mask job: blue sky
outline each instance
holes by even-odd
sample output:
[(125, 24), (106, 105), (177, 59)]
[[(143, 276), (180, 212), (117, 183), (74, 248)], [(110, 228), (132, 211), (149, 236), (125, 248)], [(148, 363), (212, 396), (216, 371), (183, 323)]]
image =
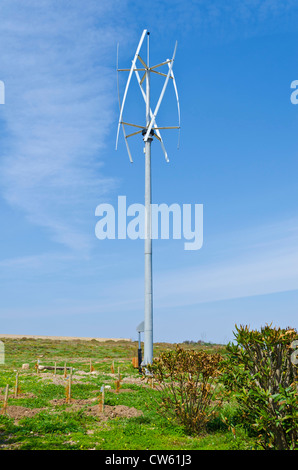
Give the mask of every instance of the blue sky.
[[(297, 211), (298, 107), (291, 103), (291, 82), (298, 79), (298, 6), (296, 1), (208, 1), (152, 0), (147, 13), (142, 2), (121, 0), (99, 1), (2, 0), (0, 7), (0, 78), (5, 84), (5, 104), (0, 106), (0, 332), (8, 334), (26, 334), (137, 338), (136, 327), (143, 319), (144, 291), (143, 240), (98, 240), (95, 236), (95, 208), (102, 202), (116, 204), (119, 195), (126, 195), (128, 203), (144, 203), (144, 164), (142, 139), (137, 136), (132, 142), (134, 163), (130, 164), (121, 134), (117, 152), (115, 145), (119, 109), (116, 76), (116, 49), (119, 41), (119, 66), (128, 68), (143, 29), (150, 30), (150, 61), (158, 63), (171, 56), (177, 39), (178, 46), (174, 68), (181, 106), (181, 134), (179, 151), (176, 131), (164, 131), (163, 136), (171, 162), (166, 164), (158, 142), (152, 145), (153, 203), (204, 204), (204, 245), (199, 251), (184, 251), (183, 240), (157, 240), (153, 242), (154, 341), (202, 340), (222, 343), (232, 340), (235, 324), (247, 324), (256, 329), (269, 322), (277, 326), (298, 328), (298, 216)], [(168, 88), (158, 116), (158, 125), (177, 125), (174, 91)], [(128, 113), (140, 117), (145, 110), (142, 98), (135, 82), (127, 98)], [(152, 79), (152, 100), (157, 98), (163, 83), (159, 76)], [(126, 77), (121, 74), (120, 85), (123, 94)]]

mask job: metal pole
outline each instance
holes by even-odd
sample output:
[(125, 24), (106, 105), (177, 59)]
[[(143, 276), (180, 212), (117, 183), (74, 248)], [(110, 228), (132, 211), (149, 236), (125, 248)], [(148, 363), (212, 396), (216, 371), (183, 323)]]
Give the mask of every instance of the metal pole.
[[(145, 301), (144, 324), (144, 364), (151, 364), (153, 359), (153, 310), (152, 287), (152, 250), (151, 227), (151, 147), (152, 137), (151, 134), (145, 144), (145, 248), (144, 252), (145, 254)], [(146, 73), (146, 124), (148, 129), (150, 122), (150, 83), (149, 60), (149, 32), (148, 35), (148, 50), (147, 65), (148, 69)]]
[(141, 339), (141, 332), (137, 333), (139, 334), (138, 343), (139, 343), (138, 346), (138, 365), (139, 371), (141, 374), (142, 370), (142, 356)]

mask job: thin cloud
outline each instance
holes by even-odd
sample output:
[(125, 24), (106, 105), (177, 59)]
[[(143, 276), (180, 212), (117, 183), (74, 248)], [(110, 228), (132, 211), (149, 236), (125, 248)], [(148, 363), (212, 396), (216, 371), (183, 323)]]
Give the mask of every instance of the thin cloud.
[(87, 6), (76, 2), (29, 1), (24, 5), (18, 1), (4, 0), (0, 6), (1, 21), (0, 42), (5, 45), (1, 52), (1, 73), (6, 85), (6, 104), (3, 112), (7, 131), (2, 139), (0, 189), (4, 198), (10, 205), (20, 208), (31, 222), (47, 228), (52, 239), (72, 249), (87, 249), (92, 235), (86, 231), (85, 224), (99, 200), (116, 187), (117, 183), (114, 179), (105, 175), (102, 167), (105, 148), (105, 140), (109, 133), (111, 124), (115, 118), (113, 113), (115, 97), (114, 82), (114, 71), (108, 59), (108, 53), (115, 49), (115, 32), (121, 28), (101, 20), (114, 13), (108, 1), (97, 2), (91, 1)]

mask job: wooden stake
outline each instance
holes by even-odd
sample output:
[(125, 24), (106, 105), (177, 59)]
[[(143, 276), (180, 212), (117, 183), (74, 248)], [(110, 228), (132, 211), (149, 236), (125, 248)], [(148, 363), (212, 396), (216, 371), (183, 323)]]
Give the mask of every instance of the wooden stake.
[(69, 397), (69, 404), (71, 401), (71, 393), (72, 377), (72, 368), (70, 368), (69, 381), (69, 387), (68, 385), (69, 389), (68, 393)]
[(65, 379), (67, 375), (66, 366), (66, 361), (64, 364), (64, 377)]
[(56, 375), (57, 365), (57, 364), (55, 361), (54, 368), (54, 375)]
[(120, 380), (116, 380), (115, 384), (116, 388), (116, 393), (119, 393), (120, 388), (121, 384), (120, 386)]
[(113, 360), (111, 367), (111, 371), (114, 375), (115, 368), (114, 370), (114, 362)]
[(17, 371), (16, 376), (15, 388), (14, 397), (16, 398), (18, 394), (18, 373)]
[(105, 408), (105, 388), (103, 384), (101, 388), (100, 392), (101, 390), (101, 395), (99, 397), (99, 412), (104, 412)]
[(102, 391), (102, 410), (104, 413), (105, 407), (105, 388), (103, 384)]

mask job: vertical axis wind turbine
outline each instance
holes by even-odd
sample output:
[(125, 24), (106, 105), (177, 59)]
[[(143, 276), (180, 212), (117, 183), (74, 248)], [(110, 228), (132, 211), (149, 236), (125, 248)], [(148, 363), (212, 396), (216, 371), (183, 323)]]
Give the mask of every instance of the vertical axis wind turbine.
[[(168, 59), (163, 62), (153, 66), (149, 67), (149, 32), (145, 29), (143, 32), (134, 56), (130, 69), (118, 69), (119, 44), (117, 48), (117, 79), (119, 103), (120, 112), (116, 140), (116, 149), (117, 151), (120, 127), (122, 126), (123, 133), (130, 162), (133, 162), (131, 153), (127, 139), (138, 134), (142, 134), (145, 145), (144, 151), (145, 155), (145, 244), (144, 248), (145, 260), (145, 293), (144, 326), (144, 354), (143, 365), (151, 364), (153, 359), (153, 301), (152, 278), (152, 247), (151, 224), (151, 143), (155, 137), (160, 143), (167, 162), (169, 161), (168, 156), (160, 132), (161, 129), (179, 129), (178, 148), (180, 137), (180, 109), (177, 88), (174, 76), (173, 69), (177, 46), (176, 42), (172, 59)], [(131, 79), (133, 74), (135, 75), (143, 97), (145, 102), (145, 109), (146, 125), (141, 125), (125, 122), (123, 118), (124, 107)], [(178, 112), (178, 126), (164, 127), (157, 127), (156, 118), (168, 84), (169, 80), (172, 80), (176, 96)], [(150, 78), (151, 72), (165, 78), (164, 84), (155, 108), (153, 113), (150, 106)], [(129, 73), (121, 104), (119, 89), (119, 77), (118, 72), (129, 72)], [(145, 38), (147, 34), (147, 63), (140, 57), (140, 51)], [(132, 133), (126, 135), (126, 125), (139, 129)], [(167, 65), (167, 73), (163, 73), (155, 69)], [(146, 90), (143, 89), (143, 83), (146, 79)], [(144, 72), (141, 79), (139, 72)], [(142, 65), (137, 67), (137, 61)]]

